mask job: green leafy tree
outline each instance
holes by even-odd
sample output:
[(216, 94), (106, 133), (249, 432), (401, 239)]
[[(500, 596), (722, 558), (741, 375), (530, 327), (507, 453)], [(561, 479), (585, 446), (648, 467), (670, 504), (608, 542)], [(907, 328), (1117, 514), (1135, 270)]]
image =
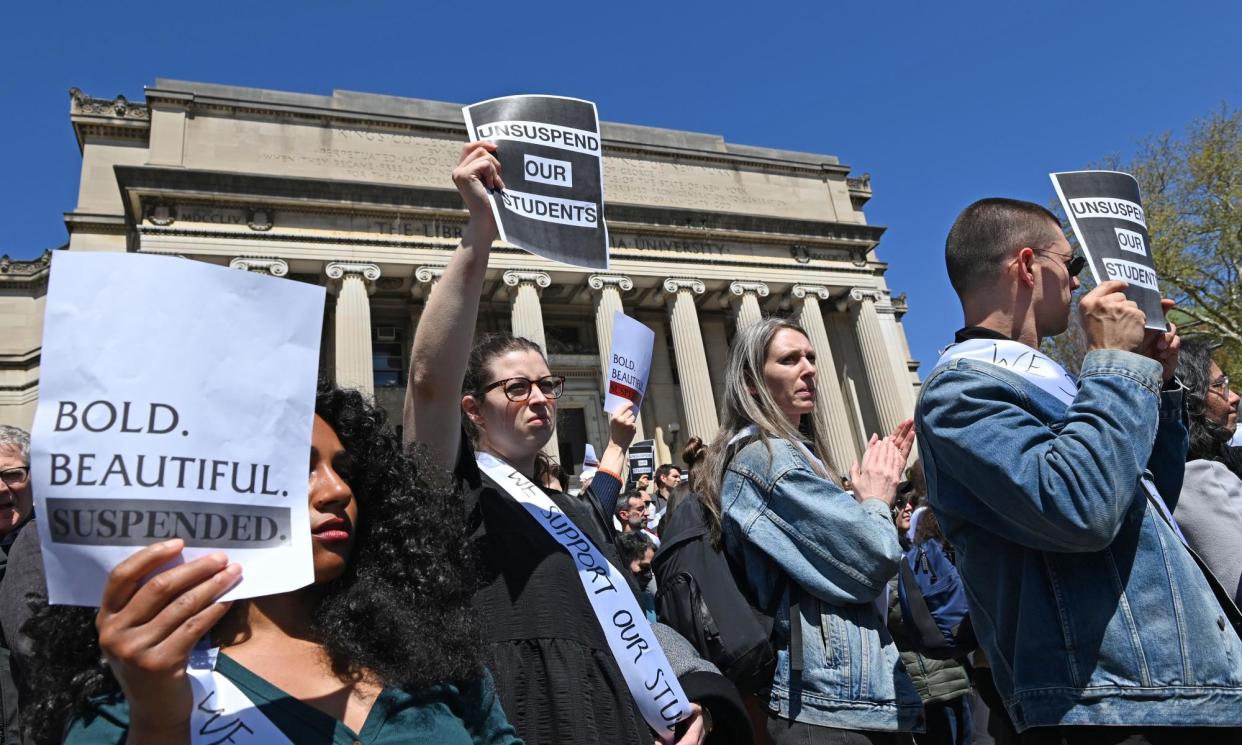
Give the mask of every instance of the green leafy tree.
[[(1204, 334), (1223, 343), (1215, 356), (1224, 370), (1242, 380), (1242, 112), (1223, 105), (1218, 111), (1192, 122), (1181, 139), (1168, 132), (1142, 142), (1137, 156), (1127, 164), (1114, 156), (1090, 167), (1125, 171), (1137, 178), (1143, 198), (1154, 261), (1164, 294), (1179, 303), (1172, 317), (1186, 335)], [(1075, 319), (1066, 335), (1045, 342), (1045, 351), (1076, 372), (1086, 345)]]

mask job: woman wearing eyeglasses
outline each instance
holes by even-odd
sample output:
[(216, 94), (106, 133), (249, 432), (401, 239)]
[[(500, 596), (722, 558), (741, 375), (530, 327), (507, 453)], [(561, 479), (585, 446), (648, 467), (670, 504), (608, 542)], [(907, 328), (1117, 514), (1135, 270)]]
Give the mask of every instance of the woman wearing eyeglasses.
[[(620, 488), (619, 474), (635, 430), (635, 415), (628, 407), (611, 417), (610, 442), (600, 458), (600, 469), (583, 499), (549, 487), (539, 455), (552, 436), (565, 379), (553, 375), (537, 343), (508, 334), (487, 334), (471, 343), (474, 328), (491, 245), (498, 234), (486, 192), (504, 187), (493, 143), (467, 144), (453, 177), (471, 215), (462, 240), (427, 302), (413, 342), (404, 418), (406, 440), (422, 443), (452, 471), (465, 492), (468, 537), (477, 549), (482, 583), (473, 597), (499, 698), (517, 732), (530, 745), (582, 742), (652, 745), (654, 738), (613, 655), (571, 556), (517, 499), (530, 492), (513, 493), (513, 485), (535, 484), (551, 500), (614, 567), (622, 567), (605, 521)], [(711, 726), (696, 704), (678, 730), (678, 743), (701, 743)], [(526, 479), (495, 478), (496, 468), (515, 470)]]
[(1186, 388), (1184, 396), (1189, 426), (1189, 448), (1182, 489), (1173, 515), (1189, 545), (1199, 553), (1212, 571), (1237, 602), (1242, 602), (1242, 543), (1237, 539), (1242, 533), (1242, 477), (1228, 465), (1227, 449), (1237, 427), (1239, 395), (1231, 390), (1229, 380), (1211, 356), (1213, 345), (1201, 338), (1183, 339), (1176, 376)]

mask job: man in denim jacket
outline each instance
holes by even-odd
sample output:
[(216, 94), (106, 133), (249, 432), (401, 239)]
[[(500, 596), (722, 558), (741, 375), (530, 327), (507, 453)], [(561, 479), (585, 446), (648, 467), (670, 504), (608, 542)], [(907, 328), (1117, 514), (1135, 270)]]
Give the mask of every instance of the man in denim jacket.
[(1035, 349), (1041, 339), (1067, 329), (1070, 298), (1083, 264), (1065, 240), (1055, 216), (1037, 204), (990, 198), (969, 206), (952, 226), (945, 249), (949, 275), (963, 305), (966, 326), (924, 384), (916, 410), (916, 428), (932, 505), (953, 545), (971, 604), (973, 623), (1012, 721), (1025, 741), (1058, 743), (1169, 742), (1187, 743), (1236, 742), (1242, 719), (1242, 643), (1169, 518), (1180, 489), (1187, 443), (1179, 384), (1171, 377), (1177, 361), (1177, 333), (1144, 333), (1144, 313), (1121, 293), (1125, 283), (1106, 281), (1082, 299), (1080, 313), (1088, 350), (1076, 385)]

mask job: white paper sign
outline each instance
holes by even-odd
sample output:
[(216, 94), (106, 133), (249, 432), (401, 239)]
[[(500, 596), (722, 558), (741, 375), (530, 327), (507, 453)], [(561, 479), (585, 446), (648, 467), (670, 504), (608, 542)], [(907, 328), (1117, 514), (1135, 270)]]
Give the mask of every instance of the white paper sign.
[(611, 360), (604, 407), (605, 412), (613, 413), (626, 401), (633, 402), (634, 412), (638, 411), (645, 393), (648, 381), (654, 344), (654, 333), (650, 328), (618, 311), (614, 314), (613, 333), (610, 349)]
[(185, 561), (220, 549), (242, 566), (243, 579), (226, 599), (260, 596), (293, 590), (313, 582), (307, 495), (307, 469), (325, 291), (319, 287), (173, 257), (61, 251), (54, 254), (46, 303), (39, 401), (32, 434), (32, 476), (50, 603), (97, 606), (109, 571), (143, 546), (175, 537), (186, 541)]

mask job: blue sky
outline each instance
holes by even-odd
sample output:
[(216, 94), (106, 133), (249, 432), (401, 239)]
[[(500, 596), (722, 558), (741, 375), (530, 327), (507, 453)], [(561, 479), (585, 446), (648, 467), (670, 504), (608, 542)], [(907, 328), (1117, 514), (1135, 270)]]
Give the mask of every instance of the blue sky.
[(874, 197), (865, 209), (871, 223), (888, 227), (878, 254), (890, 264), (889, 285), (910, 297), (905, 329), (924, 373), (961, 319), (943, 271), (943, 239), (957, 211), (980, 196), (1003, 195), (1047, 203), (1052, 197), (1048, 171), (1075, 169), (1114, 152), (1128, 158), (1141, 138), (1184, 126), (1225, 102), (1242, 105), (1242, 3), (1071, 2), (807, 3), (620, 3), (516, 2), (500, 3), (304, 2), (129, 3), (11, 3), (0, 26), (0, 88), (9, 104), (0, 127), (5, 172), (0, 180), (0, 252), (25, 259), (66, 241), (62, 216), (75, 202), (80, 160), (68, 120), (68, 87), (77, 86), (92, 96), (141, 98), (143, 86), (165, 77), (325, 94), (336, 88), (462, 102), (527, 91), (594, 99), (607, 120), (722, 134), (731, 142), (832, 154), (873, 179)]

